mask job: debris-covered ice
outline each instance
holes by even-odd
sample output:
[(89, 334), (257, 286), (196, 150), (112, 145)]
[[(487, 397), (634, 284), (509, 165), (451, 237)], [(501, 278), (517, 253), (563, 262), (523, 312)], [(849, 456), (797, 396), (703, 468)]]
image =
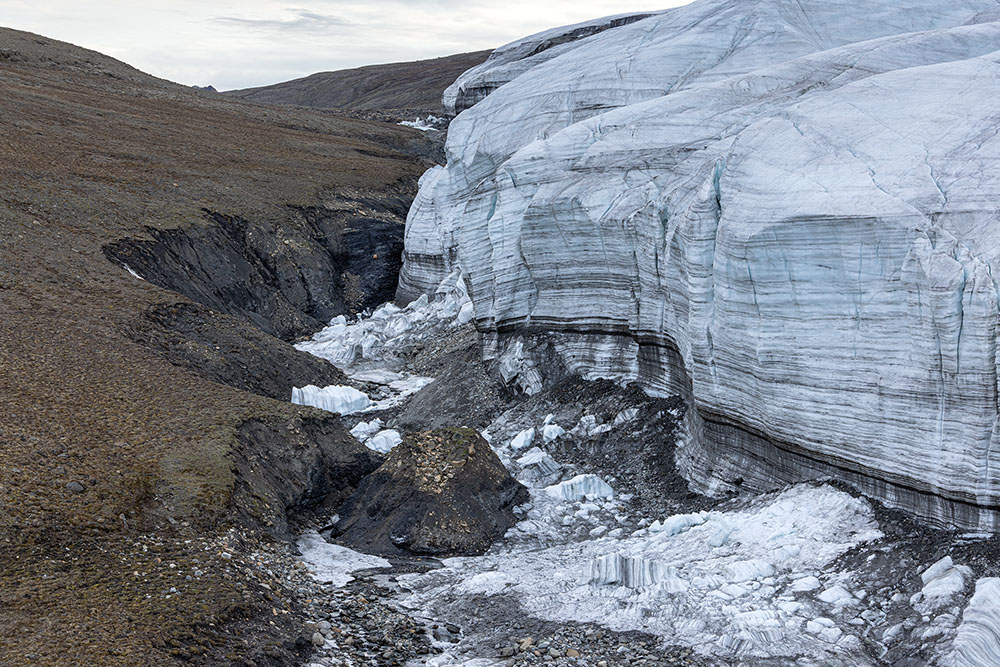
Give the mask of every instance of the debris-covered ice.
[(345, 547), (329, 543), (315, 531), (307, 531), (300, 538), (297, 545), (302, 554), (303, 560), (316, 580), (332, 582), (337, 587), (347, 585), (353, 578), (350, 573), (364, 569), (389, 567), (390, 563), (382, 558), (359, 553)]
[(527, 613), (557, 622), (594, 622), (616, 630), (640, 630), (656, 634), (709, 655), (745, 658), (814, 655), (819, 664), (872, 664), (856, 639), (846, 639), (848, 623), (822, 620), (837, 614), (849, 592), (828, 586), (830, 602), (816, 595), (818, 576), (836, 557), (855, 546), (881, 537), (869, 503), (826, 485), (802, 485), (756, 500), (740, 510), (716, 511), (667, 518), (619, 540), (600, 530), (594, 539), (568, 542), (540, 549), (522, 550), (509, 546), (482, 557), (448, 559), (443, 569), (400, 578), (412, 592), (407, 604), (418, 606), (431, 605), (450, 591), (468, 595), (514, 594)]

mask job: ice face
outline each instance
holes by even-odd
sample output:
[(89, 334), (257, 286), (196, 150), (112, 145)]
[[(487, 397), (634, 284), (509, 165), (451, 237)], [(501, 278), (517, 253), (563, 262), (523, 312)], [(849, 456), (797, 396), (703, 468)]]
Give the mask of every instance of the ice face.
[(930, 520), (981, 530), (995, 529), (1000, 501), (996, 333), (1000, 181), (1000, 138), (994, 132), (993, 102), (1000, 96), (999, 31), (993, 0), (875, 0), (860, 13), (846, 0), (705, 1), (594, 32), (531, 55), (548, 37), (523, 39), (463, 79), (469, 107), (450, 124), (446, 165), (426, 174), (408, 220), (400, 294), (409, 298), (433, 290), (446, 273), (460, 267), (469, 282), (477, 322), (505, 378), (536, 394), (544, 378), (523, 337), (544, 332), (569, 367), (584, 376), (640, 381), (651, 393), (691, 392), (691, 437), (679, 460), (681, 470), (703, 493), (769, 489), (830, 474)]

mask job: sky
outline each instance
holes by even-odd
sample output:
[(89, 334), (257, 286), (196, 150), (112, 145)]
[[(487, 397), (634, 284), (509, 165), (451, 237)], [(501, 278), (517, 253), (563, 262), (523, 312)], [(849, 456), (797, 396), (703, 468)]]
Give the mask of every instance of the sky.
[(684, 5), (687, 0), (632, 1), (586, 0), (253, 0), (86, 0), (0, 0), (0, 25), (36, 33), (105, 53), (153, 75), (188, 85), (212, 85), (221, 90), (271, 84), (315, 73), (370, 64), (421, 59), (492, 48), (541, 30), (607, 15)]

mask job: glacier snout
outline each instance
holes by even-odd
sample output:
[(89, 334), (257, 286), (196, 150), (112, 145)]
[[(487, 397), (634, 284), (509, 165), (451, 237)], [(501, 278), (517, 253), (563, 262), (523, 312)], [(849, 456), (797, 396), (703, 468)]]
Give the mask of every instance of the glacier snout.
[[(409, 218), (400, 296), (412, 297), (458, 266), (464, 272), (488, 353), (499, 357), (521, 336), (546, 336), (570, 368), (585, 376), (639, 381), (653, 393), (681, 392), (690, 399), (690, 442), (679, 452), (679, 464), (694, 487), (706, 492), (772, 487), (827, 475), (849, 481), (867, 494), (941, 524), (998, 530), (997, 363), (998, 288), (994, 268), (1000, 255), (1000, 52), (1000, 23), (982, 19), (993, 1), (880, 3), (863, 22), (838, 2), (756, 3), (701, 2), (603, 29), (536, 63), (529, 63), (456, 118), (448, 135), (448, 165), (427, 174)], [(913, 18), (905, 33), (892, 18), (905, 9)]]

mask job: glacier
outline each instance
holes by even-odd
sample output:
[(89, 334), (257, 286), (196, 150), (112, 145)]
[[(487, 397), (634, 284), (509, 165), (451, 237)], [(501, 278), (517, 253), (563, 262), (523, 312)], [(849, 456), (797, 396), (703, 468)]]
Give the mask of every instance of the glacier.
[(531, 36), (502, 48), (445, 92), (445, 103), (458, 112), (446, 139), (447, 164), (425, 173), (408, 219), (398, 298), (405, 302), (433, 293), (445, 278), (462, 272), (486, 358), (497, 360), (505, 380), (532, 394), (540, 389), (544, 365), (531, 358), (539, 338), (551, 342), (570, 372), (641, 383), (652, 395), (681, 394), (690, 401), (688, 439), (678, 453), (678, 465), (695, 490), (710, 494), (769, 490), (803, 480), (834, 477), (885, 503), (939, 524), (984, 531), (999, 529), (997, 353), (1000, 168), (1000, 5), (993, 0), (872, 0), (863, 6), (838, 0), (702, 0), (673, 10), (605, 19)]

